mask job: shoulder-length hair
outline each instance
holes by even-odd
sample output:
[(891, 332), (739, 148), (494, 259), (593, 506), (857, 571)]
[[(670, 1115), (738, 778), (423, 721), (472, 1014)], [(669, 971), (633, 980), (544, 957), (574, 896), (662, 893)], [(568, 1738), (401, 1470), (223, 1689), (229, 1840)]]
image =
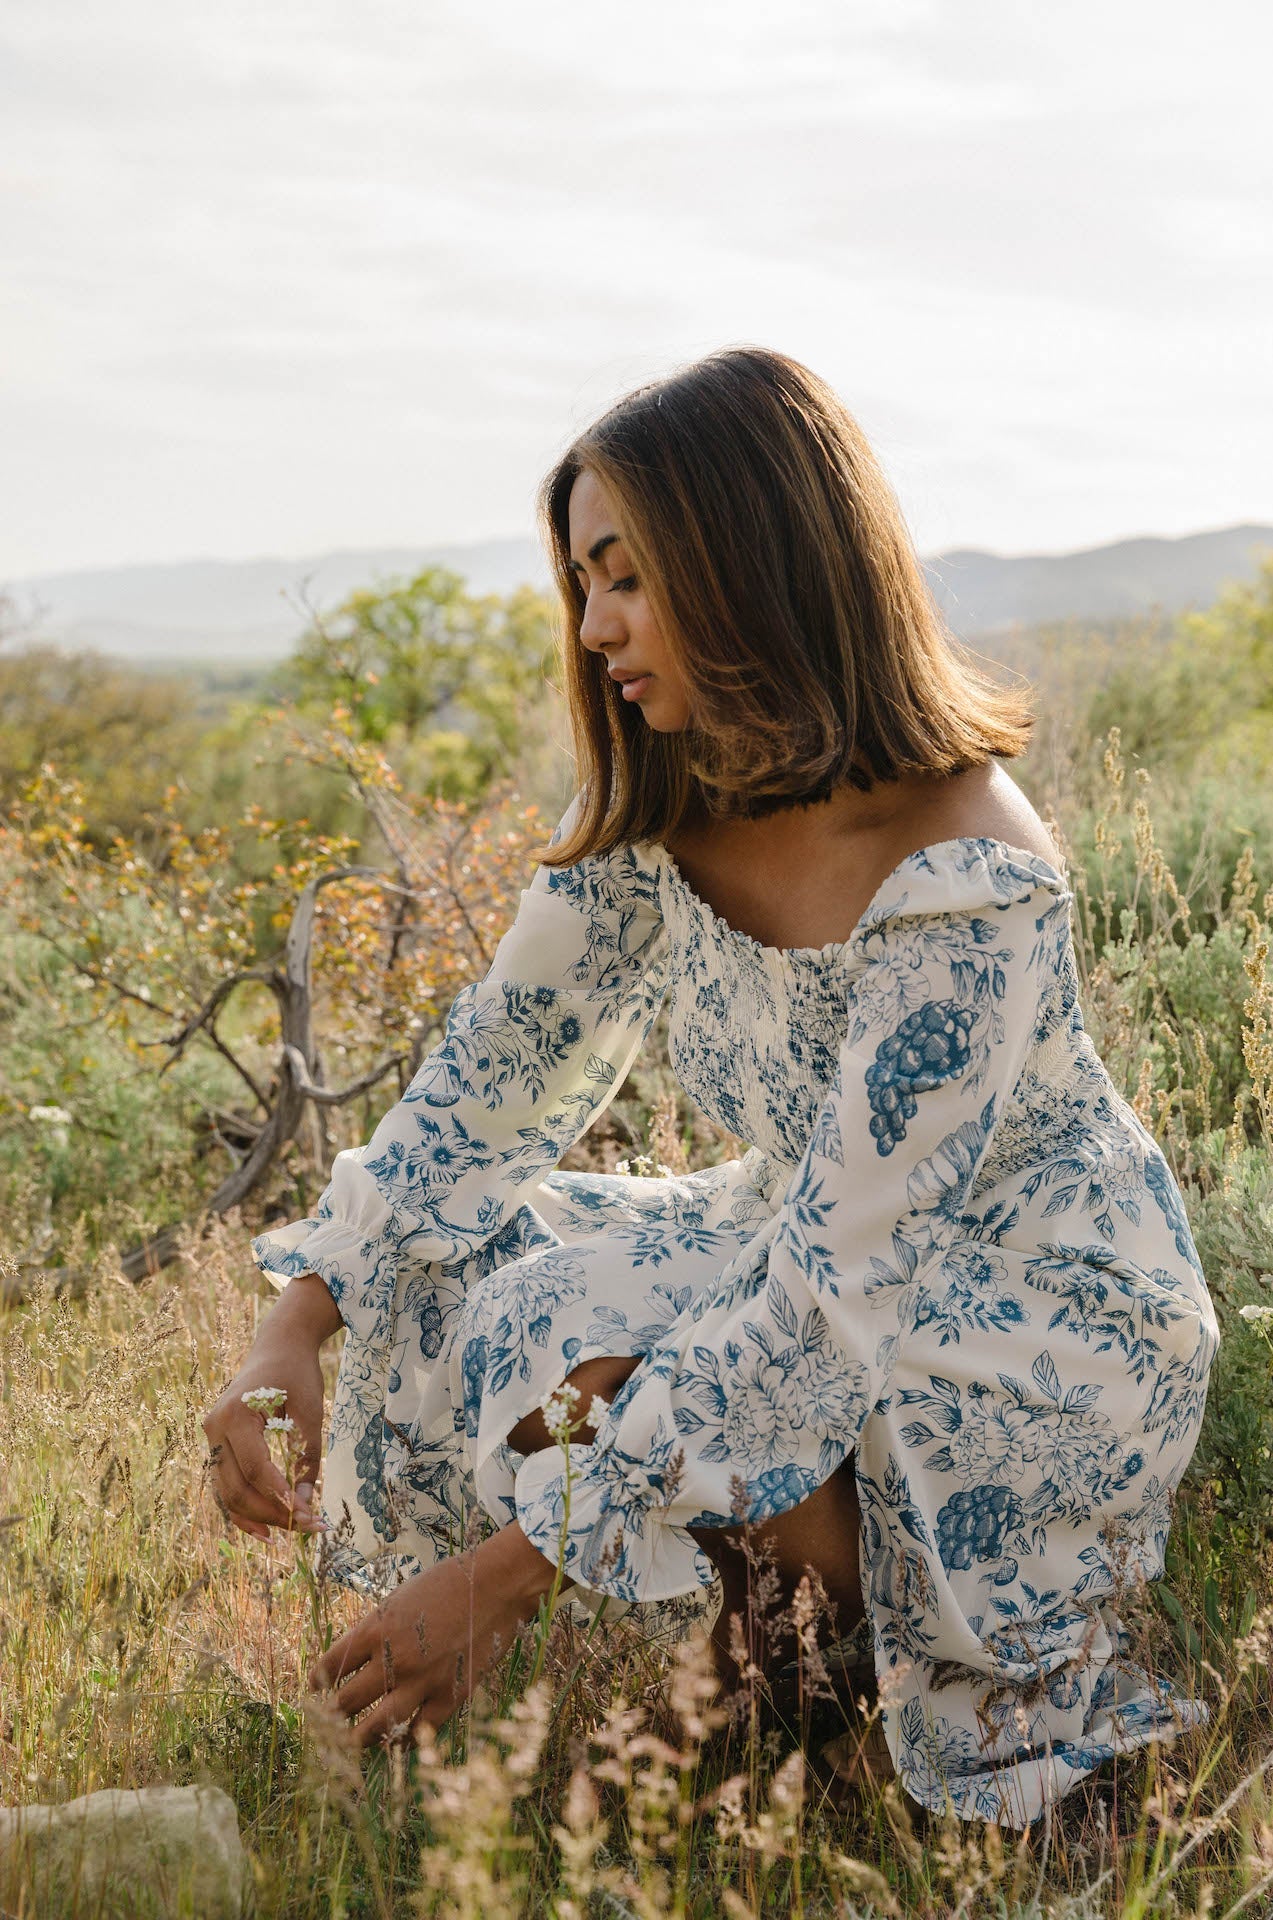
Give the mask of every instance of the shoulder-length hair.
[[(572, 828), (543, 858), (554, 867), (641, 840), (666, 841), (683, 822), (702, 815), (755, 814), (823, 799), (845, 781), (864, 791), (905, 773), (945, 775), (1025, 751), (1033, 722), (1026, 699), (988, 678), (947, 631), (931, 596), (897, 502), (859, 426), (832, 390), (800, 363), (771, 350), (725, 349), (627, 395), (576, 439), (540, 487), (539, 518), (566, 614), (560, 639), (582, 800)], [(654, 731), (579, 638), (586, 594), (570, 563), (568, 505), (575, 478), (586, 469), (606, 488), (654, 617), (687, 692), (691, 720), (682, 732)]]

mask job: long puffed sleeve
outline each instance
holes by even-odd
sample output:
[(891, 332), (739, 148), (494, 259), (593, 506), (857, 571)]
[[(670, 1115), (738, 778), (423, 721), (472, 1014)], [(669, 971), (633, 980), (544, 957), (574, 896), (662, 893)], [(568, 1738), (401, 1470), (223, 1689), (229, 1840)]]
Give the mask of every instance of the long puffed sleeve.
[[(462, 991), (453, 1004), (443, 1038), (365, 1145), (339, 1154), (314, 1216), (261, 1235), (252, 1242), (256, 1263), (278, 1280), (311, 1272), (323, 1277), (348, 1327), (372, 1347), (384, 1347), (391, 1335), (400, 1267), (454, 1260), (492, 1238), (516, 1202), (519, 1190), (542, 1179), (616, 1093), (660, 1006), (666, 987), (666, 947), (655, 870), (635, 846), (564, 869), (539, 868), (485, 978)], [(559, 840), (575, 816), (575, 801), (553, 836)]]
[(878, 893), (848, 945), (845, 1028), (835, 1079), (774, 1215), (627, 1381), (589, 1446), (531, 1456), (519, 1467), (519, 1522), (543, 1552), (556, 1560), (564, 1538), (567, 1571), (583, 1584), (625, 1599), (658, 1600), (707, 1582), (711, 1571), (686, 1529), (766, 1519), (803, 1501), (856, 1445), (865, 1421), (888, 1393), (900, 1349), (924, 1313), (926, 1280), (946, 1250), (1042, 1018), (1064, 1018), (1049, 991), (1068, 932), (1068, 895), (1053, 868), (989, 841), (967, 841), (941, 863), (912, 855)]

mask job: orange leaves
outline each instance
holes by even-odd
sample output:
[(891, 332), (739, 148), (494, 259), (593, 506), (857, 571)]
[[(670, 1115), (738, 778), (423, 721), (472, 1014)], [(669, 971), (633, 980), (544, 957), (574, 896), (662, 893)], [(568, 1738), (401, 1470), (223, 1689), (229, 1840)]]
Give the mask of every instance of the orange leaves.
[(483, 807), (406, 796), (381, 749), (342, 730), (339, 713), (319, 739), (297, 739), (296, 751), (348, 783), (364, 812), (358, 836), (317, 831), (307, 818), (285, 818), (253, 801), (228, 823), (195, 829), (187, 823), (185, 790), (172, 785), (138, 832), (102, 842), (86, 836), (78, 786), (47, 765), (23, 794), (0, 838), (0, 902), (23, 929), (40, 937), (64, 963), (49, 970), (51, 1013), (64, 1022), (99, 1019), (157, 1073), (189, 1046), (212, 1047), (271, 1103), (278, 1088), (279, 996), (289, 991), (282, 953), (306, 887), (359, 860), (371, 870), (322, 884), (315, 898), (311, 960), (316, 1056), (333, 1060), (329, 1082), (349, 1083), (389, 1052), (421, 1057), (459, 988), (484, 972), (529, 876), (529, 851), (543, 835), (537, 812), (506, 791), (489, 794)]

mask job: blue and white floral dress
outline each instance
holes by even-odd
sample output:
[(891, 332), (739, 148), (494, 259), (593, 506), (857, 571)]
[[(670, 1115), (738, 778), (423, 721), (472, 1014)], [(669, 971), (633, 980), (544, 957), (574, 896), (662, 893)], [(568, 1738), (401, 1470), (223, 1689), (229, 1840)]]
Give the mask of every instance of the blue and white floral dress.
[[(486, 977), (458, 996), (439, 1045), (364, 1147), (340, 1154), (315, 1216), (257, 1238), (255, 1258), (273, 1276), (321, 1274), (347, 1324), (323, 1498), (329, 1517), (352, 1516), (358, 1550), (408, 1571), (460, 1546), (475, 1512), (526, 1531), (584, 1590), (646, 1602), (702, 1590), (713, 1574), (688, 1531), (789, 1510), (852, 1453), (862, 1516), (861, 1570), (889, 1743), (902, 1784), (921, 1803), (1023, 1825), (1111, 1754), (1175, 1732), (1204, 1711), (1126, 1662), (1117, 1594), (1161, 1573), (1172, 1495), (1197, 1441), (1217, 1326), (1179, 1194), (1162, 1154), (1110, 1081), (1081, 1023), (1066, 883), (1047, 861), (992, 839), (959, 837), (910, 854), (881, 885), (849, 940), (814, 949), (770, 949), (724, 924), (689, 887), (666, 849), (647, 843), (536, 875)], [(691, 1096), (750, 1149), (729, 1163), (668, 1179), (554, 1171), (562, 1155), (614, 1095), (668, 994), (672, 1061)], [(563, 1454), (512, 1451), (509, 1430), (585, 1357), (642, 1355), (589, 1446), (571, 1445), (568, 1525)]]

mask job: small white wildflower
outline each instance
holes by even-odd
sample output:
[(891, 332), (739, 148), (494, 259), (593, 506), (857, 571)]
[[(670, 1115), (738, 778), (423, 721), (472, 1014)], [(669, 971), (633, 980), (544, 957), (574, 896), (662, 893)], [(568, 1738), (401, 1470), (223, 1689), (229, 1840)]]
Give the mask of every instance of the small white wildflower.
[(616, 1163), (616, 1172), (641, 1178), (668, 1178), (674, 1176), (674, 1169), (651, 1154), (641, 1153)]
[(587, 1419), (594, 1432), (598, 1429), (610, 1411), (610, 1402), (598, 1395), (594, 1394), (589, 1405)]
[(48, 1130), (48, 1137), (52, 1145), (60, 1150), (68, 1145), (70, 1127), (74, 1115), (59, 1105), (35, 1105), (29, 1111), (29, 1116), (32, 1121)]
[(291, 1417), (285, 1416), (272, 1415), (265, 1420), (265, 1428), (266, 1432), (276, 1432), (289, 1433), (294, 1430), (295, 1422)]
[(540, 1404), (548, 1431), (560, 1441), (568, 1437), (574, 1422), (575, 1412), (581, 1397), (578, 1389), (568, 1382), (564, 1382), (544, 1396)]
[(287, 1394), (285, 1389), (262, 1387), (246, 1391), (241, 1396), (242, 1402), (252, 1411), (269, 1416), (280, 1412), (286, 1401)]
[(1247, 1304), (1240, 1309), (1240, 1317), (1250, 1324), (1262, 1328), (1273, 1324), (1273, 1306), (1263, 1306), (1252, 1304)]

